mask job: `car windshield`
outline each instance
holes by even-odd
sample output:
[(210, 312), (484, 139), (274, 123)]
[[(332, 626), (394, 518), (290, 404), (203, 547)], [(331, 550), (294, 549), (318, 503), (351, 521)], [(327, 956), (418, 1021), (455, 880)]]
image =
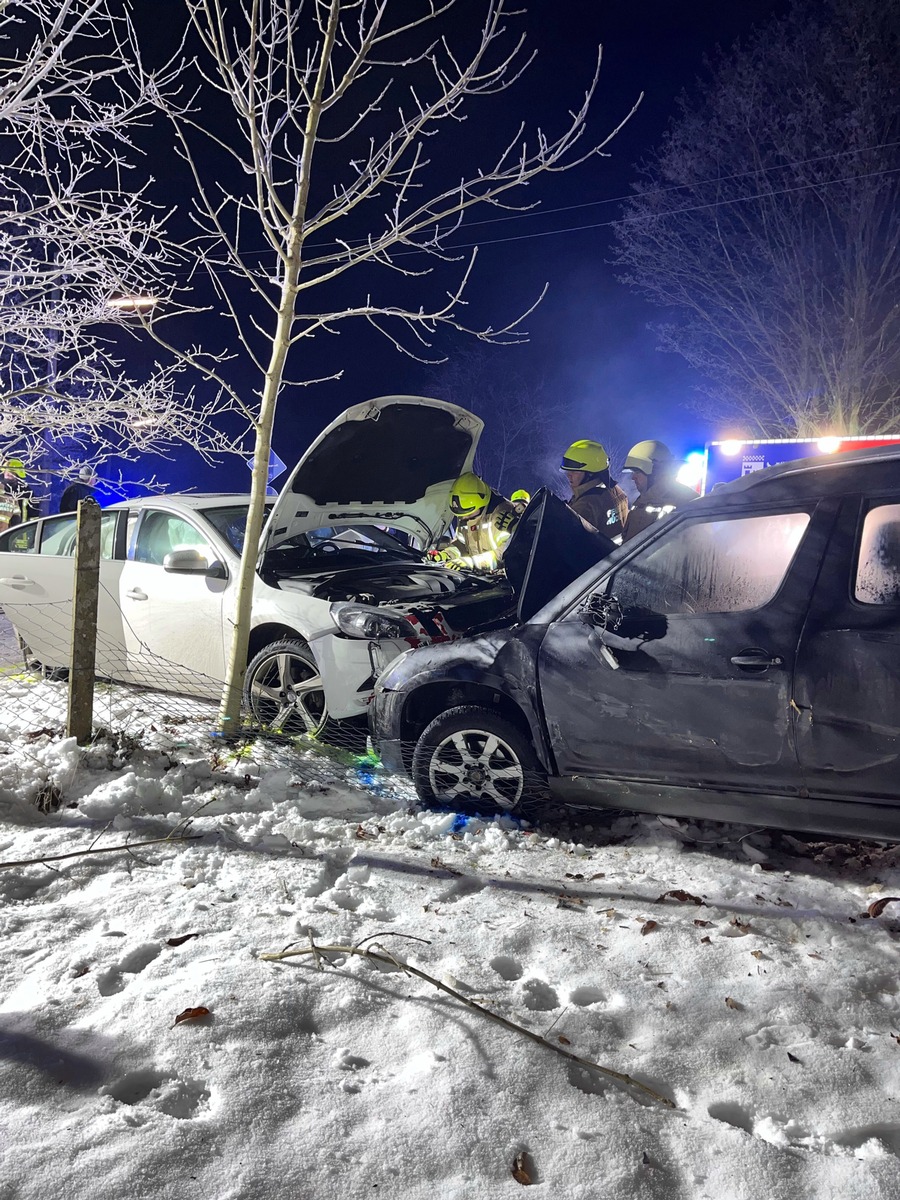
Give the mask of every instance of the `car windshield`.
[(324, 527), (299, 534), (280, 542), (265, 554), (264, 569), (285, 573), (315, 563), (316, 567), (329, 563), (343, 567), (368, 564), (374, 560), (421, 561), (423, 553), (410, 544), (404, 532), (371, 525)]
[[(240, 555), (243, 549), (249, 504), (238, 505), (202, 510), (202, 515), (224, 537), (235, 552)], [(271, 511), (272, 502), (267, 502), (266, 507), (266, 518)]]

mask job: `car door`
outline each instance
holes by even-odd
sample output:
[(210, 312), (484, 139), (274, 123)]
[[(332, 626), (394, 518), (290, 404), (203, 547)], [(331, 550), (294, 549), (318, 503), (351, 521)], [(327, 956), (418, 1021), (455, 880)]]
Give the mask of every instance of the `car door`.
[[(0, 540), (0, 604), (37, 661), (49, 667), (66, 667), (71, 660), (76, 514), (63, 514), (12, 528)], [(98, 601), (96, 666), (97, 674), (118, 679), (126, 678), (126, 655), (122, 614), (118, 597), (124, 542), (119, 529), (120, 511), (110, 510), (101, 514), (100, 585)]]
[[(792, 672), (799, 635), (836, 506), (814, 503), (801, 506), (686, 516), (636, 548), (634, 553), (599, 579), (595, 591), (549, 629), (539, 654), (539, 680), (546, 721), (559, 775), (599, 781), (610, 778), (641, 780), (688, 787), (708, 786), (737, 791), (799, 791), (800, 782), (792, 735)], [(624, 617), (615, 633), (585, 619), (584, 602), (591, 606), (615, 596)]]
[(223, 602), (230, 580), (211, 576), (201, 572), (184, 573), (165, 570), (164, 559), (177, 550), (197, 550), (210, 566), (221, 559), (209, 535), (185, 515), (161, 508), (147, 508), (140, 512), (128, 550), (128, 560), (121, 575), (119, 596), (123, 613), (130, 679), (165, 691), (214, 696), (220, 691), (225, 672), (223, 620)]
[(874, 497), (857, 496), (844, 502), (826, 557), (821, 578), (800, 643), (797, 662), (798, 752), (805, 783), (810, 795), (856, 801), (876, 799), (900, 801), (900, 545), (900, 489)]

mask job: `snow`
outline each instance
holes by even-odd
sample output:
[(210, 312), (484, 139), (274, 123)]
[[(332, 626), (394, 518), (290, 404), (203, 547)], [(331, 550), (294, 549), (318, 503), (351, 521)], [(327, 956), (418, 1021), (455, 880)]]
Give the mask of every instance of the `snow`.
[[(163, 1198), (314, 1200), (362, 1196), (490, 1200), (519, 1194), (512, 1167), (520, 1153), (538, 1196), (614, 1200), (795, 1200), (799, 1197), (869, 1200), (900, 1196), (900, 1031), (897, 906), (861, 918), (873, 900), (900, 893), (900, 850), (816, 841), (736, 827), (604, 814), (555, 814), (538, 826), (415, 810), (408, 786), (364, 764), (261, 744), (239, 755), (208, 736), (208, 721), (166, 723), (167, 700), (114, 688), (107, 701), (125, 735), (83, 749), (45, 729), (62, 685), (9, 678), (0, 684), (0, 861), (44, 860), (0, 870), (0, 1126), (0, 1196), (11, 1200)], [(263, 953), (306, 948), (317, 945), (376, 946), (547, 1041), (538, 1045), (395, 966), (343, 954), (264, 961)], [(558, 1055), (555, 1046), (632, 1076), (676, 1103), (674, 1110)], [(50, 856), (166, 837), (177, 830), (197, 838), (50, 862)], [(210, 1014), (175, 1024), (177, 1014), (202, 1005)]]

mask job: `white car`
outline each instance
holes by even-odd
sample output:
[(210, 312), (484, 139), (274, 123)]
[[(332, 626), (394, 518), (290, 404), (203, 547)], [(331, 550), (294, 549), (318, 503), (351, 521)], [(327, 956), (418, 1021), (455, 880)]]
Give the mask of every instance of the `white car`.
[[(420, 397), (385, 397), (350, 408), (328, 427), (306, 452), (268, 512), (255, 584), (245, 698), (254, 718), (266, 727), (335, 737), (335, 722), (346, 722), (344, 737), (362, 725), (377, 676), (396, 655), (409, 648), (508, 622), (515, 603), (503, 579), (448, 570), (425, 556), (450, 524), (449, 493), (456, 476), (471, 469), (483, 422), (457, 406)], [(220, 693), (230, 646), (236, 579), (249, 499), (246, 495), (173, 494), (146, 497), (113, 505), (102, 512), (97, 675), (172, 692), (214, 697)], [(35, 662), (65, 669), (71, 660), (71, 617), (74, 571), (75, 514), (64, 514), (31, 521), (0, 534), (0, 603)]]

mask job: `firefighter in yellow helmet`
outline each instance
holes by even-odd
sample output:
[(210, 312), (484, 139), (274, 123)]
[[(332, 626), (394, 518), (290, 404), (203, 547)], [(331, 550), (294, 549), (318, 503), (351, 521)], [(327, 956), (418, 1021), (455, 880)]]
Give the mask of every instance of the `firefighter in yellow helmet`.
[(591, 527), (612, 539), (622, 536), (628, 514), (628, 501), (624, 492), (610, 476), (608, 454), (600, 443), (590, 440), (580, 440), (571, 444), (564, 453), (560, 467), (567, 476), (573, 494), (568, 505)]
[(530, 493), (524, 489), (518, 489), (511, 494), (510, 502), (520, 517), (524, 513), (531, 499)]
[(32, 494), (26, 483), (26, 474), (23, 462), (18, 459), (10, 459), (3, 464), (0, 482), (0, 530), (27, 520), (29, 516), (29, 506), (32, 500)]
[(678, 464), (669, 448), (662, 441), (646, 440), (633, 446), (626, 458), (623, 469), (631, 474), (639, 494), (638, 500), (633, 504), (625, 526), (624, 541), (630, 540), (653, 523), (687, 503), (697, 498), (697, 493), (676, 480)]
[(518, 515), (511, 503), (495, 492), (475, 474), (468, 472), (458, 478), (451, 489), (450, 506), (456, 522), (456, 536), (444, 550), (434, 552), (432, 558), (454, 569), (464, 568), (487, 571), (498, 568), (506, 544), (518, 519)]

